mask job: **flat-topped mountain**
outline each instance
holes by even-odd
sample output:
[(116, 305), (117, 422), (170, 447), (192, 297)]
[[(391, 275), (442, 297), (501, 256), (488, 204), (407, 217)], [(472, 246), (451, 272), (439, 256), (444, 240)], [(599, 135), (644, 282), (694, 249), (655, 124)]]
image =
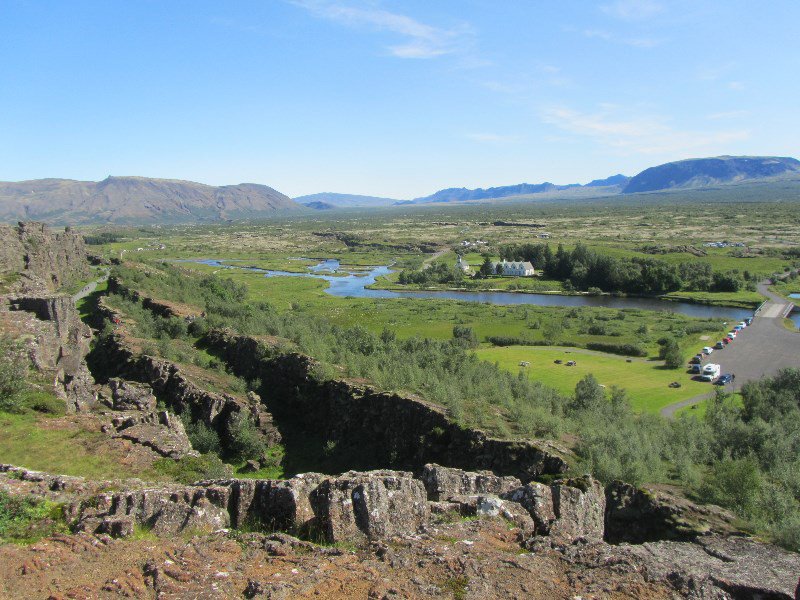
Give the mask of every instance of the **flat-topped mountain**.
[(690, 159), (668, 163), (646, 169), (631, 179), (623, 189), (624, 194), (662, 190), (710, 187), (721, 184), (728, 184), (748, 180), (782, 177), (800, 177), (800, 161), (787, 157), (722, 156), (709, 158)]
[(301, 206), (285, 195), (265, 185), (246, 183), (218, 187), (187, 181), (138, 177), (109, 177), (99, 182), (58, 179), (46, 179), (16, 182), (0, 182), (0, 221), (35, 220), (63, 223), (125, 223), (214, 221), (269, 216), (281, 211), (302, 210)]

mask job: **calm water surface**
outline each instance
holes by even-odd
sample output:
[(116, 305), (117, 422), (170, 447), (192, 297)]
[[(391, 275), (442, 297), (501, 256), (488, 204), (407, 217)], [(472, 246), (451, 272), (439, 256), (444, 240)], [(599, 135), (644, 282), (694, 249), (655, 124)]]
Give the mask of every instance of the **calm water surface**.
[[(789, 315), (789, 317), (794, 323), (797, 328), (800, 329), (800, 310), (796, 310)], [(789, 298), (800, 300), (800, 294), (789, 294)], [(800, 303), (799, 301), (796, 304)]]
[[(233, 268), (263, 273), (265, 277), (283, 276), (322, 279), (329, 283), (326, 293), (339, 297), (376, 298), (415, 298), (444, 299), (505, 305), (567, 306), (573, 307), (588, 306), (620, 309), (625, 308), (673, 312), (699, 318), (729, 318), (737, 321), (752, 315), (752, 310), (730, 307), (712, 306), (647, 298), (596, 296), (573, 296), (503, 292), (415, 291), (402, 291), (367, 289), (381, 276), (391, 273), (390, 266), (378, 266), (365, 271), (342, 271), (338, 260), (330, 259), (308, 268), (309, 272), (301, 273), (260, 269), (252, 267), (240, 267), (222, 263), (215, 259), (187, 260), (221, 268)], [(800, 321), (800, 315), (792, 316)]]

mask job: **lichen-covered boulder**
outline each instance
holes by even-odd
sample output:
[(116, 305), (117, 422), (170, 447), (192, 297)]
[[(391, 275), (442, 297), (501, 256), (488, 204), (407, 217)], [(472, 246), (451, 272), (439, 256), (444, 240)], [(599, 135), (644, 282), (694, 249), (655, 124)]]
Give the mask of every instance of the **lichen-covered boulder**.
[(167, 411), (159, 411), (157, 412), (128, 412), (117, 415), (111, 423), (115, 430), (114, 436), (129, 440), (135, 443), (148, 447), (162, 456), (177, 459), (194, 453), (182, 422), (178, 417)]
[(476, 495), (499, 495), (521, 487), (521, 481), (515, 477), (499, 477), (488, 471), (470, 472), (428, 463), (423, 470), (422, 477), (429, 499), (433, 501), (447, 500), (453, 496)]
[(108, 383), (112, 393), (112, 405), (115, 410), (128, 410), (153, 411), (156, 409), (156, 398), (153, 394), (152, 389), (149, 385), (127, 381), (117, 378), (111, 378)]
[(140, 525), (160, 535), (172, 534), (184, 531), (212, 531), (230, 526), (230, 518), (227, 509), (228, 494), (226, 490), (217, 489), (213, 490), (183, 486), (166, 486), (166, 487), (146, 489), (100, 495), (87, 504), (76, 527), (77, 530), (112, 533), (117, 526), (122, 532), (130, 529), (129, 523)]
[(528, 512), (535, 523), (537, 535), (548, 535), (555, 543), (570, 543), (578, 539), (590, 541), (602, 541), (604, 532), (605, 494), (601, 484), (590, 476), (557, 481), (550, 485), (533, 482), (505, 494), (503, 498), (521, 504)]
[(312, 493), (310, 499), (321, 535), (330, 542), (348, 541), (355, 542), (388, 538), (397, 535), (410, 535), (429, 523), (430, 514), (425, 489), (421, 481), (413, 479), (411, 473), (394, 471), (372, 471), (363, 473), (349, 472), (337, 478), (325, 479)]

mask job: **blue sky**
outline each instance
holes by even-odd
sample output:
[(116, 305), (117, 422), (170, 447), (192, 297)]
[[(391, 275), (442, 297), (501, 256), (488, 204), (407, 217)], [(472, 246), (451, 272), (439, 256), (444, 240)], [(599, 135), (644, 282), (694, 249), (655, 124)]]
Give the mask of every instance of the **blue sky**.
[(684, 158), (725, 154), (800, 156), (800, 2), (609, 0), (567, 2), (464, 0), (238, 0), (234, 2), (121, 0), (73, 1), (0, 0), (0, 181), (55, 177), (98, 180), (112, 174), (186, 179), (212, 184), (254, 182), (267, 184), (292, 196), (329, 190), (404, 198), (425, 195), (446, 186), (484, 187), (525, 182), (581, 183), (621, 172), (631, 175), (651, 165)]

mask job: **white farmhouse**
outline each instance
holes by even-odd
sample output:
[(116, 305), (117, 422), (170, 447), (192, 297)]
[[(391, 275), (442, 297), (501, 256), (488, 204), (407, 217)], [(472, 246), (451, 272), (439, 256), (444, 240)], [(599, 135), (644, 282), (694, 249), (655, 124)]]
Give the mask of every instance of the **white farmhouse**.
[(462, 256), (458, 255), (457, 263), (456, 266), (461, 269), (464, 273), (468, 273), (470, 270), (470, 265), (465, 261), (464, 261)]
[[(518, 276), (523, 277), (535, 275), (535, 270), (532, 264), (527, 261), (523, 262), (519, 261), (508, 261), (504, 260), (500, 262), (492, 262), (492, 270), (494, 274), (498, 274), (498, 270), (503, 275)], [(501, 270), (497, 268), (501, 266)]]

